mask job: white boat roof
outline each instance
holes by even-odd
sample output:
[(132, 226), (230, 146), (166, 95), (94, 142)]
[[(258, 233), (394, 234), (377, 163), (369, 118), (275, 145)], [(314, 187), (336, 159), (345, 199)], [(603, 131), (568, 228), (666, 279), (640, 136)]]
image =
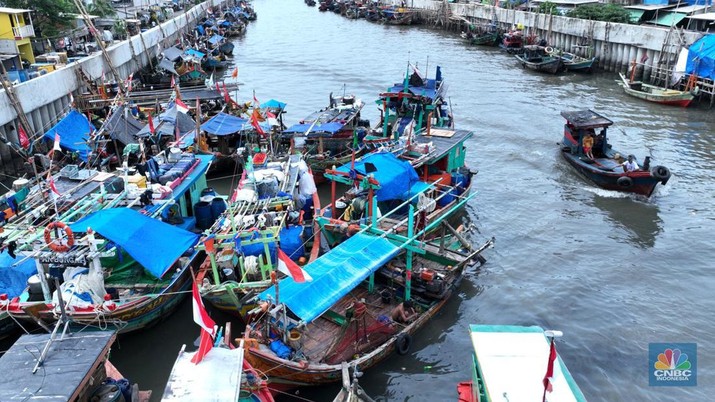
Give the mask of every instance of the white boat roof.
[[(477, 363), (483, 379), (488, 400), (496, 401), (527, 402), (541, 402), (544, 390), (543, 381), (546, 372), (550, 350), (549, 342), (544, 333), (542, 328), (535, 326), (530, 327), (489, 325), (470, 325), (470, 331)], [(559, 355), (554, 365), (554, 374), (551, 392), (546, 392), (546, 402), (584, 402), (586, 399), (563, 363)]]
[(242, 359), (239, 359), (240, 350), (214, 347), (207, 354), (198, 365), (190, 362), (195, 353), (180, 352), (171, 373), (162, 397), (161, 401), (238, 401), (240, 386), (237, 380), (242, 369)]

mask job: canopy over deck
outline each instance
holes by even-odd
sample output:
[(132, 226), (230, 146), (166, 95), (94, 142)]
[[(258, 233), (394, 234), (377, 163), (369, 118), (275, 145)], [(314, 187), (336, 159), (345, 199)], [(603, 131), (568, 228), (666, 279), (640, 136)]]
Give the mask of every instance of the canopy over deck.
[[(470, 335), (474, 349), (476, 362), (489, 400), (500, 400), (507, 399), (513, 401), (540, 401), (544, 392), (543, 380), (547, 369), (550, 352), (550, 345), (542, 328), (535, 326), (530, 327), (512, 326), (470, 325)], [(586, 402), (585, 397), (558, 354), (552, 378), (552, 392), (546, 392), (546, 402)]]
[(219, 136), (223, 136), (236, 133), (243, 130), (248, 120), (221, 112), (217, 114), (201, 125), (201, 130), (205, 131), (210, 134)]
[(241, 349), (230, 349), (215, 347), (210, 350), (199, 364), (192, 363), (191, 360), (196, 352), (192, 353), (181, 352), (175, 363), (168, 380), (161, 400), (165, 402), (176, 401), (207, 401), (211, 400), (224, 401), (238, 401), (240, 385), (238, 381), (242, 368)]
[[(304, 322), (311, 322), (324, 313), (340, 299), (361, 283), (365, 279), (395, 256), (400, 249), (384, 238), (380, 238), (359, 232), (327, 253), (303, 267), (313, 279), (311, 282), (297, 283), (289, 276), (279, 282), (280, 296), (279, 302), (283, 303)], [(263, 300), (276, 300), (275, 286), (272, 286), (258, 296)]]
[(90, 148), (87, 143), (90, 133), (94, 132), (96, 129), (84, 114), (72, 109), (66, 116), (44, 134), (44, 137), (49, 140), (54, 141), (56, 133), (60, 138), (60, 145), (64, 148), (74, 152), (78, 152), (80, 159), (86, 162)]
[(584, 129), (600, 127), (607, 127), (613, 124), (613, 121), (606, 118), (591, 110), (582, 110), (580, 111), (562, 111), (561, 115), (577, 129)]
[[(21, 294), (27, 286), (27, 279), (37, 272), (34, 260), (29, 258), (22, 262), (24, 255), (18, 255), (14, 258), (10, 256), (6, 250), (0, 252), (0, 294), (5, 293), (11, 299)], [(13, 264), (19, 264), (16, 266)]]
[[(374, 179), (378, 181), (380, 187), (376, 190), (376, 195), (380, 201), (384, 201), (398, 199), (404, 194), (408, 193), (413, 185), (420, 180), (415, 170), (410, 163), (399, 159), (394, 154), (387, 152), (379, 153), (370, 154), (355, 161), (354, 171), (358, 174), (364, 176), (372, 174)], [(352, 162), (336, 168), (338, 172), (342, 172), (350, 175)], [(334, 175), (331, 179), (335, 179)]]
[(165, 274), (178, 258), (198, 241), (199, 236), (195, 234), (149, 217), (129, 208), (114, 208), (97, 211), (69, 226), (74, 232), (86, 232), (89, 227), (118, 245), (128, 253), (149, 272), (157, 278), (161, 278)]

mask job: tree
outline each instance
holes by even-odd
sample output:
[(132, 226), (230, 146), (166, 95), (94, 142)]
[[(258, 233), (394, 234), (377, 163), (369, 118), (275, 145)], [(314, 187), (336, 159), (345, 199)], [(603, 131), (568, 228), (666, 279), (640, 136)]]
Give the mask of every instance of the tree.
[(33, 24), (36, 29), (36, 33), (38, 37), (56, 37), (64, 30), (71, 27), (74, 20), (72, 14), (77, 12), (75, 7), (71, 0), (0, 0), (5, 7), (35, 10), (32, 14)]
[(87, 11), (90, 15), (94, 15), (100, 17), (109, 17), (113, 16), (117, 13), (109, 0), (93, 0), (92, 4), (87, 7)]
[(630, 13), (622, 6), (615, 4), (602, 4), (590, 4), (576, 7), (566, 15), (570, 17), (591, 20), (622, 23), (630, 23)]
[(539, 5), (537, 12), (540, 13), (545, 14), (560, 15), (560, 13), (557, 9), (555, 4), (549, 1), (545, 1)]

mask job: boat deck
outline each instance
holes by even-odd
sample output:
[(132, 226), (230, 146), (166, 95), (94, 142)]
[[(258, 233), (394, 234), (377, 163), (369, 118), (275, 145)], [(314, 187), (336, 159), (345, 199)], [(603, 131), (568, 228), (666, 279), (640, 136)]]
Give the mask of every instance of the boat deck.
[(431, 142), (435, 148), (432, 156), (426, 163), (431, 164), (445, 156), (458, 144), (473, 136), (473, 132), (468, 130), (457, 130), (437, 128), (431, 128), (429, 136), (425, 135), (421, 135), (417, 136), (417, 141), (423, 144)]
[(92, 384), (100, 384), (106, 375), (103, 369), (103, 364), (116, 337), (116, 331), (97, 331), (68, 334), (60, 340), (58, 336), (51, 346), (44, 363), (34, 375), (32, 370), (46, 343), (50, 339), (50, 334), (24, 335), (0, 358), (0, 370), (4, 379), (0, 382), (0, 399), (7, 400), (54, 402), (74, 401), (83, 398), (88, 401), (90, 395), (86, 395), (87, 389)]

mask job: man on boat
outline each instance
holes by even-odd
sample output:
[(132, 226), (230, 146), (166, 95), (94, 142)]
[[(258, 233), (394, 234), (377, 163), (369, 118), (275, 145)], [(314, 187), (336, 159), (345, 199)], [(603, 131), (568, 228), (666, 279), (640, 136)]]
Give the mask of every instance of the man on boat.
[(630, 154), (632, 155), (629, 155), (627, 161), (623, 162), (622, 165), (625, 173), (626, 172), (631, 172), (639, 169), (639, 167), (637, 163), (636, 163), (634, 159), (634, 155)]
[(418, 315), (414, 308), (412, 301), (407, 300), (395, 307), (391, 313), (391, 317), (393, 321), (405, 324), (409, 323)]

